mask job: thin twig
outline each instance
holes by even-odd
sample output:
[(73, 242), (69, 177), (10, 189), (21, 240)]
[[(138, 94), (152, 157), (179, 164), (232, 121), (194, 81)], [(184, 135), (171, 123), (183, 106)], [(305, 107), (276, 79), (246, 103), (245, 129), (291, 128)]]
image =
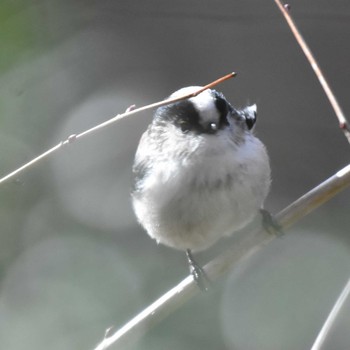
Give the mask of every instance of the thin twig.
[(323, 346), (326, 339), (333, 326), (335, 321), (339, 314), (347, 298), (349, 297), (350, 293), (350, 279), (349, 279), (333, 307), (316, 339), (311, 349), (312, 350), (320, 350)]
[(290, 13), (290, 6), (286, 4), (285, 5), (279, 0), (274, 0), (277, 5), (284, 16), (296, 40), (300, 46), (310, 64), (316, 75), (338, 119), (340, 128), (343, 132), (349, 143), (350, 143), (350, 127), (348, 122), (340, 106), (327, 81), (320, 67), (306, 42), (301, 34), (294, 21)]
[(181, 96), (174, 98), (168, 99), (138, 108), (130, 107), (124, 113), (116, 115), (116, 116), (100, 124), (82, 132), (78, 134), (72, 134), (66, 139), (27, 163), (0, 179), (0, 184), (1, 184), (8, 180), (17, 175), (29, 167), (44, 159), (64, 146), (70, 144), (79, 139), (105, 127), (117, 121), (130, 116), (134, 114), (176, 102), (194, 97), (196, 96), (205, 90), (213, 87), (231, 78), (236, 76), (236, 72), (232, 72), (210, 83), (199, 89), (194, 92)]
[[(200, 292), (193, 280), (192, 276), (189, 276), (165, 294), (135, 317), (112, 335), (107, 334), (100, 344), (94, 350), (118, 349), (135, 341), (147, 331), (189, 300), (192, 297)], [(327, 201), (345, 188), (350, 185), (350, 164), (344, 168), (315, 188), (310, 191), (276, 215), (276, 219), (284, 231), (297, 222), (303, 217)], [(260, 230), (255, 234), (247, 235), (239, 242), (207, 264), (204, 268), (209, 278), (213, 281), (226, 272), (230, 271), (245, 259), (277, 237)]]
[[(321, 85), (329, 100), (338, 119), (340, 128), (343, 132), (349, 143), (350, 143), (350, 131), (349, 124), (338, 102), (322, 72), (319, 65), (297, 27), (290, 13), (290, 5), (283, 5), (280, 0), (275, 0), (275, 2), (284, 16), (291, 30), (313, 69)], [(314, 343), (311, 350), (317, 350), (321, 349), (346, 299), (350, 293), (350, 280), (349, 280), (336, 302), (327, 318)], [(301, 206), (298, 213), (293, 214), (293, 216), (298, 216), (303, 210), (303, 206)], [(307, 211), (307, 202), (304, 206)], [(296, 202), (295, 205), (299, 205)], [(289, 218), (292, 220), (295, 218)]]

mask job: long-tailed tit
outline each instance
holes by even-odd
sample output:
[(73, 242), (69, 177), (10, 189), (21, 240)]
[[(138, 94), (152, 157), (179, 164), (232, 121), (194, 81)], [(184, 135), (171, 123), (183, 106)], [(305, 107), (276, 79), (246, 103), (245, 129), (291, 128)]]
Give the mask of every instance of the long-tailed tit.
[[(252, 105), (240, 110), (233, 107), (220, 92), (208, 89), (195, 97), (158, 108), (152, 122), (142, 136), (136, 154), (133, 169), (135, 176), (135, 185), (132, 195), (133, 207), (139, 222), (153, 239), (160, 243), (186, 252), (193, 276), (198, 281), (202, 272), (199, 266), (195, 264), (191, 252), (203, 250), (209, 247), (221, 237), (230, 235), (248, 224), (261, 210), (270, 186), (270, 172), (269, 159), (264, 145), (252, 132), (256, 119), (256, 106)], [(191, 86), (176, 91), (170, 97), (180, 96), (196, 91), (200, 88)]]

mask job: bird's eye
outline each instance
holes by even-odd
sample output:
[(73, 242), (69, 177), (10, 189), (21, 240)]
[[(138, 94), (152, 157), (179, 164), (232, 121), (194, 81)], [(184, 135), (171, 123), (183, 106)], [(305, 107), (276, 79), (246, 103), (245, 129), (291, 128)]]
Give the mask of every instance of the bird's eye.
[(218, 128), (216, 123), (212, 123), (209, 125), (210, 129), (214, 132), (217, 131)]
[(182, 132), (187, 133), (190, 129), (191, 127), (189, 122), (185, 120), (180, 120), (178, 123), (179, 126)]

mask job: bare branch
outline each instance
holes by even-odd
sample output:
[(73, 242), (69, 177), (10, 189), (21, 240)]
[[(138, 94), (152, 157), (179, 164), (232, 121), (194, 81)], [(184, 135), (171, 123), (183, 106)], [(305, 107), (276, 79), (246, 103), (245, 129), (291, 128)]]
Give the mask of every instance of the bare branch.
[(343, 132), (349, 143), (350, 143), (350, 127), (348, 122), (340, 106), (327, 81), (320, 67), (306, 42), (301, 34), (294, 21), (290, 13), (290, 6), (287, 4), (283, 5), (280, 0), (274, 0), (277, 5), (284, 16), (296, 40), (300, 46), (316, 75), (338, 119), (340, 128)]
[[(148, 330), (184, 304), (192, 297), (200, 292), (193, 280), (192, 276), (189, 276), (161, 297), (113, 334), (107, 334), (103, 340), (94, 350), (119, 349), (136, 340)], [(328, 179), (307, 193), (276, 215), (276, 219), (284, 231), (297, 222), (303, 217), (327, 201), (350, 185), (350, 164)], [(204, 268), (211, 281), (213, 281), (223, 274), (235, 268), (242, 260), (247, 258), (271, 241), (276, 237), (260, 229), (251, 235), (247, 235), (243, 240), (236, 244), (207, 264)]]
[(116, 115), (116, 116), (100, 124), (82, 132), (78, 134), (73, 134), (69, 136), (66, 140), (62, 141), (58, 144), (22, 166), (0, 179), (0, 185), (6, 181), (22, 172), (26, 169), (44, 159), (64, 146), (70, 144), (74, 141), (88, 135), (109, 125), (117, 121), (135, 114), (158, 107), (194, 97), (196, 96), (205, 90), (213, 87), (227, 80), (236, 76), (236, 73), (232, 72), (210, 83), (199, 89), (194, 92), (181, 96), (174, 98), (168, 99), (138, 108), (133, 108), (136, 106), (130, 106), (124, 113)]
[(326, 339), (329, 333), (345, 302), (348, 297), (349, 297), (350, 293), (350, 281), (349, 279), (337, 300), (332, 309), (325, 322), (314, 343), (311, 349), (312, 350), (319, 350), (323, 348), (324, 342)]

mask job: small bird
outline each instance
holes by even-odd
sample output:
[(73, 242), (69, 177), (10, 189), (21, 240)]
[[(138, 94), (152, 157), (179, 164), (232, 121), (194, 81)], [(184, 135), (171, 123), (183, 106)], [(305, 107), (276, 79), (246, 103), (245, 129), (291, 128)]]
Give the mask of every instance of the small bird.
[[(211, 246), (221, 237), (228, 236), (247, 225), (261, 212), (265, 218), (266, 211), (262, 209), (270, 186), (270, 168), (268, 155), (265, 146), (252, 132), (257, 116), (256, 104), (237, 110), (227, 100), (222, 93), (212, 89), (207, 89), (194, 97), (160, 107), (156, 110), (152, 121), (140, 139), (133, 166), (135, 181), (132, 196), (133, 207), (137, 218), (152, 239), (167, 246), (186, 252), (192, 275), (202, 289), (206, 289), (202, 277), (206, 275), (193, 259), (192, 252), (204, 250)], [(170, 99), (200, 90), (201, 86), (189, 86), (172, 93)]]

